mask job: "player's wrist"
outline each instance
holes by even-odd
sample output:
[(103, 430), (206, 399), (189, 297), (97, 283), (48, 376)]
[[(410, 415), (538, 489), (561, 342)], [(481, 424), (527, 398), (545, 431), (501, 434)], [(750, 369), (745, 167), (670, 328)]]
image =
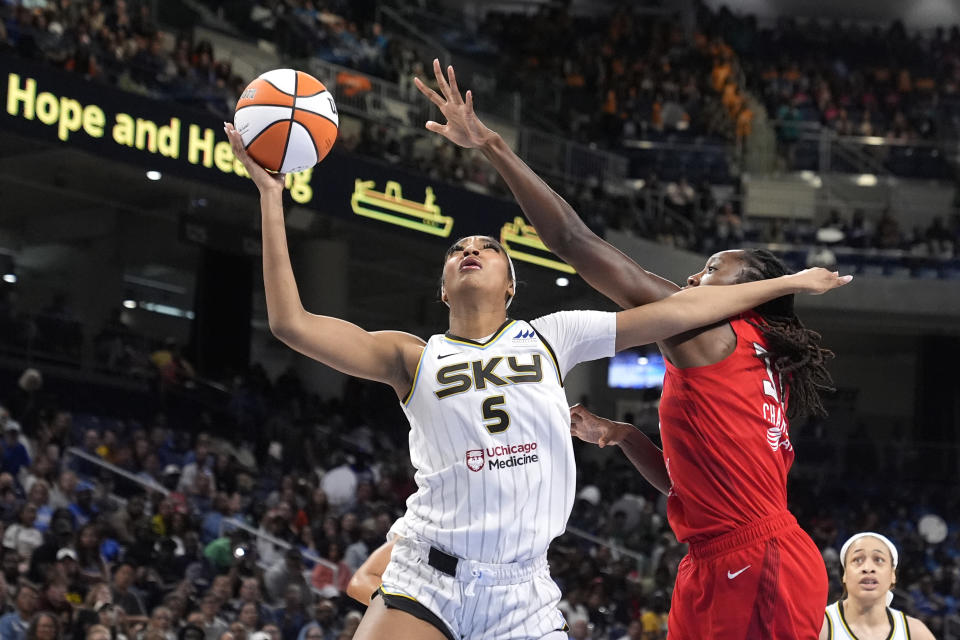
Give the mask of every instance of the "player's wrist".
[(506, 146), (505, 142), (499, 134), (491, 129), (487, 129), (478, 147), (481, 151), (487, 154), (494, 154), (503, 151)]
[(632, 425), (627, 423), (617, 422), (613, 422), (614, 430), (614, 443), (619, 446), (626, 444), (629, 440), (632, 434), (638, 430)]

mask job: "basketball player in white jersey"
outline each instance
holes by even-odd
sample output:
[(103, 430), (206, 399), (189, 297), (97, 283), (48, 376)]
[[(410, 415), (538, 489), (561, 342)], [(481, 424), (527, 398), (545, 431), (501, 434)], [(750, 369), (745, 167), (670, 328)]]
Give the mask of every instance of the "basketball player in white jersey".
[(356, 640), (443, 640), (529, 638), (566, 638), (564, 618), (557, 608), (561, 593), (547, 572), (546, 551), (550, 541), (563, 531), (574, 500), (575, 474), (568, 407), (561, 379), (576, 363), (612, 355), (618, 349), (653, 342), (736, 314), (783, 295), (797, 292), (822, 293), (850, 281), (820, 268), (780, 278), (725, 287), (702, 287), (680, 292), (660, 302), (617, 313), (582, 311), (556, 313), (528, 322), (508, 319), (506, 310), (515, 293), (516, 280), (512, 263), (496, 239), (476, 235), (456, 242), (444, 256), (440, 299), (449, 306), (449, 330), (426, 341), (399, 331), (370, 332), (341, 319), (309, 313), (303, 308), (289, 259), (282, 206), (283, 176), (269, 174), (248, 157), (234, 127), (224, 124), (233, 149), (261, 192), (263, 271), (270, 329), (285, 344), (346, 374), (382, 382), (393, 387), (411, 424), (409, 443), (418, 491), (408, 499), (406, 513), (391, 529), (397, 539), (377, 597), (373, 599), (355, 636)]
[(844, 597), (826, 608), (824, 623), (820, 633), (820, 640), (934, 640), (934, 636), (921, 621), (889, 607), (893, 597), (890, 592), (896, 581), (896, 573), (899, 557), (895, 546), (887, 537), (871, 532), (862, 532), (854, 535), (842, 546), (840, 556), (843, 572)]

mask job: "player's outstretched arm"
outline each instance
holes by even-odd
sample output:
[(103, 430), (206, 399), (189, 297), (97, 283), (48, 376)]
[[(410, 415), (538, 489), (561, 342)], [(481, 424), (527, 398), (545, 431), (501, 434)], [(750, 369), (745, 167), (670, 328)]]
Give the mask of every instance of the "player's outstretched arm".
[(643, 269), (627, 256), (592, 232), (568, 203), (556, 193), (512, 151), (499, 135), (484, 125), (474, 112), (472, 92), (467, 90), (465, 100), (458, 87), (453, 67), (448, 67), (446, 78), (438, 60), (434, 60), (434, 71), (442, 96), (429, 88), (417, 77), (415, 83), (419, 90), (439, 108), (447, 120), (446, 125), (428, 121), (426, 128), (445, 137), (462, 147), (479, 149), (507, 183), (518, 203), (548, 248), (574, 267), (590, 285), (624, 308), (631, 308), (661, 299), (677, 291), (677, 285)]
[(700, 286), (682, 290), (661, 301), (617, 313), (617, 327), (616, 350), (662, 341), (672, 336), (722, 321), (781, 296), (799, 293), (819, 294), (844, 285), (852, 280), (852, 275), (842, 276), (822, 268), (815, 268), (776, 278), (727, 286)]
[(618, 445), (630, 461), (649, 483), (666, 496), (671, 485), (662, 452), (646, 435), (632, 425), (599, 417), (579, 404), (571, 407), (571, 434), (584, 441), (596, 444), (602, 448), (608, 445)]
[(410, 387), (414, 370), (424, 343), (421, 339), (406, 333), (392, 331), (370, 332), (341, 319), (309, 313), (303, 307), (290, 261), (282, 205), (284, 178), (283, 174), (270, 174), (249, 157), (239, 134), (231, 124), (225, 123), (225, 129), (237, 158), (241, 161), (260, 191), (262, 222), (263, 273), (270, 330), (277, 338), (295, 350), (347, 374), (389, 384), (402, 396)]
[(383, 574), (390, 560), (392, 551), (396, 540), (390, 540), (374, 550), (352, 576), (347, 587), (347, 594), (362, 605), (369, 606), (372, 594), (381, 586)]

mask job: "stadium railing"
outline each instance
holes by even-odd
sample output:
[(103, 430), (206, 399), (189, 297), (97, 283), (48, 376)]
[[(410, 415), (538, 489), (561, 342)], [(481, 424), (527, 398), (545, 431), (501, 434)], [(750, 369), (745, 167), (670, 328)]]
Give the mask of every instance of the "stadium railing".
[(444, 20), (431, 11), (426, 11), (407, 3), (392, 7), (385, 3), (378, 3), (377, 18), (386, 31), (392, 32), (392, 38), (401, 38), (405, 46), (416, 53), (429, 74), (430, 62), (436, 57), (444, 67), (450, 63), (456, 67), (458, 82), (462, 87), (471, 87), (476, 94), (484, 95), (485, 112), (518, 125), (524, 114), (525, 96), (516, 91), (504, 91), (498, 87), (497, 77), (493, 69), (470, 58), (456, 54), (421, 27), (442, 24)]
[(641, 563), (645, 563), (649, 560), (648, 556), (621, 546), (608, 540), (589, 533), (578, 528), (574, 527), (568, 525), (565, 530), (566, 532), (598, 545), (609, 548), (614, 555), (623, 555), (631, 558)]
[[(408, 127), (419, 136), (434, 138), (435, 134), (424, 131), (421, 124), (435, 117), (432, 105), (422, 97), (412, 83), (404, 85), (389, 82), (316, 58), (309, 60), (309, 71), (324, 83), (336, 97), (338, 108), (348, 113), (377, 122)], [(567, 183), (580, 184), (592, 178), (604, 182), (626, 179), (628, 161), (622, 156), (576, 143), (568, 139), (525, 127), (520, 127), (516, 129), (517, 152), (539, 173)]]
[(944, 140), (899, 140), (881, 136), (864, 136), (840, 135), (832, 129), (815, 122), (774, 120), (781, 148), (785, 153), (790, 168), (794, 170), (809, 170), (824, 173), (835, 172), (898, 176), (949, 180), (953, 178), (958, 158), (958, 150), (955, 143), (951, 144)]

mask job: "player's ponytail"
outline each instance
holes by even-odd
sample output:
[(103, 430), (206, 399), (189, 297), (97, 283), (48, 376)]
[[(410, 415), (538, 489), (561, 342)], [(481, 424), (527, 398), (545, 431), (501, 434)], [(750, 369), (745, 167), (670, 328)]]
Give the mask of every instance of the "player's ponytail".
[[(794, 295), (779, 297), (754, 309), (764, 319), (763, 323), (753, 323), (768, 341), (768, 352), (763, 356), (775, 371), (782, 375), (789, 386), (788, 415), (790, 419), (816, 415), (825, 416), (826, 411), (822, 401), (822, 393), (835, 391), (832, 379), (826, 367), (826, 361), (834, 356), (833, 352), (822, 347), (820, 334), (806, 328), (794, 312)], [(743, 254), (743, 268), (739, 280), (745, 282), (774, 278), (791, 273), (784, 264), (771, 252), (761, 249), (744, 249)]]

